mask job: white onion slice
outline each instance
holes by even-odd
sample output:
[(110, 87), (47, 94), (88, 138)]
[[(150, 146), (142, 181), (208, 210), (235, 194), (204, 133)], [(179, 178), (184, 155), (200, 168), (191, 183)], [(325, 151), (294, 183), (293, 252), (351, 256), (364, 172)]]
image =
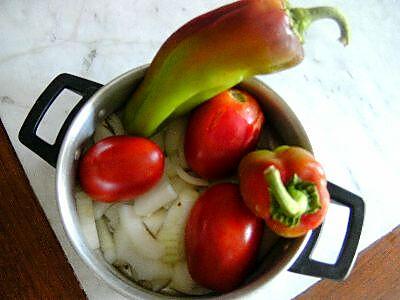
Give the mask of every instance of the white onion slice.
[(160, 259), (164, 255), (165, 251), (164, 246), (153, 238), (150, 234), (146, 229), (139, 216), (135, 214), (133, 206), (129, 205), (121, 205), (119, 210), (120, 214), (120, 225), (123, 231), (124, 230), (126, 235), (130, 238), (133, 245), (138, 253), (142, 256), (151, 259)]
[(120, 226), (119, 226), (115, 228), (113, 235), (115, 246), (116, 255), (116, 259), (114, 263), (114, 265), (121, 266), (128, 264), (128, 259), (131, 252), (135, 252), (136, 251), (130, 238), (126, 234), (124, 229)]
[(99, 218), (101, 219), (96, 220), (96, 224), (100, 245), (100, 247), (103, 253), (105, 259), (108, 263), (112, 264), (116, 259), (116, 253), (114, 241), (112, 236), (108, 229), (106, 222), (104, 218)]
[(111, 127), (114, 135), (123, 135), (125, 134), (125, 130), (122, 123), (121, 119), (115, 114), (110, 114), (105, 120)]
[(132, 252), (130, 257), (129, 262), (133, 267), (137, 275), (139, 280), (147, 280), (166, 279), (170, 279), (172, 275), (172, 267), (166, 264), (165, 264), (158, 260), (149, 259), (142, 256), (138, 253)]
[(148, 230), (150, 231), (153, 236), (156, 236), (162, 225), (166, 216), (167, 212), (165, 209), (160, 209), (154, 213), (150, 216), (146, 217), (143, 218), (143, 222)]
[(185, 181), (183, 180), (178, 176), (171, 178), (170, 181), (171, 184), (176, 193), (179, 194), (185, 189), (193, 189), (193, 185), (191, 185)]
[(96, 143), (103, 139), (114, 135), (105, 127), (101, 124), (96, 127), (93, 137), (94, 143)]
[(90, 248), (95, 249), (99, 248), (99, 242), (98, 235), (96, 227), (95, 222), (93, 207), (93, 202), (91, 198), (82, 191), (79, 191), (75, 194), (77, 211), (82, 231)]
[(192, 185), (199, 186), (207, 186), (209, 185), (208, 181), (205, 180), (191, 175), (187, 172), (181, 167), (180, 166), (176, 166), (177, 174), (181, 179)]
[(95, 128), (95, 131), (93, 135), (93, 139), (95, 143), (105, 138), (116, 135), (121, 135), (125, 134), (125, 130), (124, 129), (121, 121), (117, 115), (113, 114), (111, 114), (101, 123)]
[(118, 264), (114, 263), (115, 266), (126, 276), (131, 279), (135, 281), (139, 280), (138, 279), (136, 272), (133, 270), (132, 266), (127, 263), (122, 264)]
[(172, 201), (177, 198), (177, 194), (169, 182), (165, 175), (156, 185), (144, 194), (139, 196), (134, 199), (134, 210), (137, 215), (142, 216), (148, 216), (150, 215), (168, 203)]
[(169, 209), (163, 225), (157, 237), (157, 239), (165, 246), (165, 254), (163, 255), (161, 260), (166, 263), (173, 264), (185, 258), (184, 243), (184, 237), (185, 227), (190, 211), (198, 197), (198, 192), (187, 189), (182, 192), (174, 203)]
[(105, 211), (105, 213), (104, 214), (108, 220), (108, 222), (107, 224), (110, 231), (113, 232), (119, 225), (119, 207), (123, 204), (119, 203), (117, 203), (112, 205)]
[(111, 203), (101, 202), (97, 201), (93, 201), (93, 206), (95, 219), (97, 220), (101, 218), (109, 207), (113, 204)]
[(165, 264), (158, 260), (150, 259), (143, 256), (137, 251), (130, 238), (128, 238), (125, 231), (122, 227), (118, 227), (114, 234), (114, 238), (116, 247), (117, 259), (120, 264), (128, 263), (132, 266), (133, 270), (132, 275), (135, 280), (147, 280), (166, 279), (170, 279), (172, 275), (172, 269), (169, 265)]
[(157, 292), (168, 286), (168, 285), (171, 281), (171, 279), (170, 278), (166, 278), (164, 279), (157, 279), (151, 280), (151, 282), (152, 290)]
[(174, 271), (171, 282), (169, 287), (175, 290), (186, 294), (193, 295), (203, 295), (211, 292), (211, 291), (198, 285), (192, 278), (189, 273), (187, 263), (185, 262), (178, 262), (174, 267)]

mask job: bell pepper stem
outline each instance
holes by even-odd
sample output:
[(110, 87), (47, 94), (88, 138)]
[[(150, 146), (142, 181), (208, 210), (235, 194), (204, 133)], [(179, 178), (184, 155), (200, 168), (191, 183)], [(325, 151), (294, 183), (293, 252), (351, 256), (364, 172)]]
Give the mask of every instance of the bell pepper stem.
[(301, 41), (304, 42), (304, 34), (313, 21), (321, 19), (329, 18), (335, 21), (339, 27), (340, 31), (340, 36), (339, 40), (344, 46), (348, 45), (349, 41), (350, 31), (348, 24), (344, 16), (340, 11), (335, 8), (331, 7), (314, 7), (310, 8), (288, 8), (289, 14), (291, 16), (293, 29), (298, 35)]
[(264, 177), (268, 184), (269, 188), (274, 200), (276, 200), (283, 213), (289, 217), (293, 217), (300, 216), (306, 212), (308, 207), (308, 200), (307, 195), (303, 192), (299, 190), (291, 191), (290, 194), (284, 185), (281, 178), (279, 170), (274, 166), (272, 165), (266, 169), (264, 173)]

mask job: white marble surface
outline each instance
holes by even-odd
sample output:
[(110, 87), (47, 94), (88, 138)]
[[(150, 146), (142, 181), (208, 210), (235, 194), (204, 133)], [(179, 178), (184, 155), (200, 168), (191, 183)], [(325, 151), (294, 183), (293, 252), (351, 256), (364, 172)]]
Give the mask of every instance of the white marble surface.
[[(320, 21), (310, 28), (305, 46), (306, 58), (300, 66), (284, 72), (262, 78), (287, 100), (302, 122), (314, 147), (317, 158), (323, 163), (330, 180), (364, 197), (367, 209), (364, 229), (360, 245), (360, 251), (400, 223), (398, 213), (400, 206), (396, 190), (400, 174), (399, 143), (400, 117), (400, 63), (398, 52), (400, 48), (400, 14), (400, 1), (390, 0), (339, 1), (335, 0), (298, 0), (291, 3), (310, 5), (315, 4), (340, 6), (348, 17), (352, 30), (351, 45), (344, 49), (336, 40), (338, 29), (329, 21)], [(26, 115), (40, 93), (55, 76), (64, 72), (70, 73), (103, 83), (132, 68), (149, 62), (163, 41), (182, 24), (193, 17), (230, 1), (224, 0), (179, 0), (169, 1), (165, 0), (113, 1), (108, 0), (70, 1), (5, 1), (0, 1), (0, 115), (30, 181), (82, 285), (90, 299), (123, 299), (95, 276), (73, 251), (65, 236), (56, 207), (54, 185), (54, 170), (18, 142), (17, 133)], [(261, 290), (255, 298), (266, 296), (276, 299), (288, 299), (298, 294), (319, 279), (284, 272), (269, 289)], [(316, 257), (330, 260), (334, 255), (346, 215), (336, 208), (331, 210)], [(61, 119), (67, 114), (68, 108), (66, 103), (53, 119)]]

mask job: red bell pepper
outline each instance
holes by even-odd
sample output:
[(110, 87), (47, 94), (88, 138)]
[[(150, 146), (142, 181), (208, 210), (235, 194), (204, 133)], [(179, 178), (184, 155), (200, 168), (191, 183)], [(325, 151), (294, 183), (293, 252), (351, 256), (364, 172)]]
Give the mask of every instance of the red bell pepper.
[(251, 152), (242, 159), (239, 166), (239, 177), (241, 194), (247, 206), (258, 216), (264, 219), (269, 227), (277, 234), (286, 237), (298, 237), (319, 226), (322, 222), (326, 214), (330, 198), (327, 188), (327, 182), (324, 171), (321, 166), (308, 151), (298, 147), (282, 146), (273, 151), (263, 150)]

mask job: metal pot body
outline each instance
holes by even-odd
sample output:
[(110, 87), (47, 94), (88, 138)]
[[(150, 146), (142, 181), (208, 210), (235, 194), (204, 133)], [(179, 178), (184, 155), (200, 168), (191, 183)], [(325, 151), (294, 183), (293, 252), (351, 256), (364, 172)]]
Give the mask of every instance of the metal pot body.
[[(129, 298), (154, 299), (154, 296), (168, 298), (169, 296), (149, 291), (127, 279), (105, 261), (99, 250), (89, 250), (80, 227), (75, 205), (74, 192), (77, 183), (76, 169), (82, 148), (92, 135), (97, 124), (111, 113), (123, 107), (145, 74), (146, 65), (125, 73), (104, 86), (94, 82), (67, 74), (63, 74), (54, 79), (39, 98), (22, 126), (19, 137), (20, 141), (56, 168), (56, 185), (57, 199), (61, 218), (68, 237), (76, 252), (93, 271), (113, 288)], [(261, 289), (267, 289), (271, 280), (281, 272), (288, 269), (301, 274), (337, 279), (345, 279), (354, 261), (364, 215), (364, 207), (362, 199), (330, 183), (328, 187), (333, 199), (350, 208), (350, 215), (348, 228), (338, 260), (334, 265), (314, 261), (309, 257), (315, 245), (319, 234), (320, 228), (300, 238), (288, 239), (281, 238), (268, 256), (260, 264), (255, 272), (243, 286), (230, 293), (222, 295), (212, 295), (204, 298), (232, 299), (247, 296)], [(255, 96), (261, 105), (269, 121), (278, 137), (284, 144), (297, 145), (312, 151), (311, 145), (303, 128), (298, 119), (284, 101), (267, 86), (255, 78), (242, 82), (240, 86)], [(81, 102), (73, 109), (62, 127), (54, 145), (50, 145), (36, 135), (37, 128), (46, 111), (65, 87), (83, 96)]]

